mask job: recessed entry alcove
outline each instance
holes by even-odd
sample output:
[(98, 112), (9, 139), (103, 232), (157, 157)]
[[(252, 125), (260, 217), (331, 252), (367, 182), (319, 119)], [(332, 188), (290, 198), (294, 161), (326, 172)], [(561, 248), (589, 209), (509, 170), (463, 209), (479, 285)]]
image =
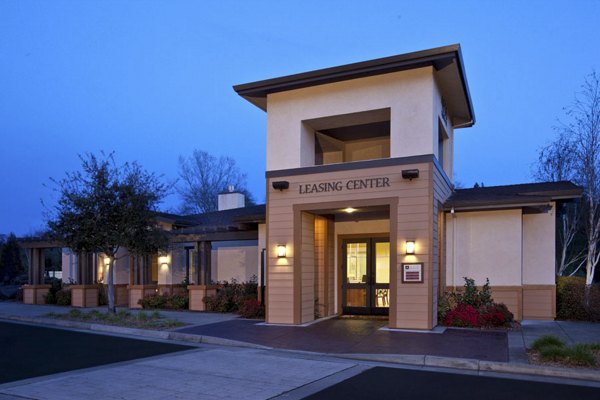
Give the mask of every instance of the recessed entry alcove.
[(314, 132), (315, 150), (315, 165), (319, 165), (386, 158), (390, 158), (390, 108), (381, 109), (331, 116), (302, 121), (309, 132)]

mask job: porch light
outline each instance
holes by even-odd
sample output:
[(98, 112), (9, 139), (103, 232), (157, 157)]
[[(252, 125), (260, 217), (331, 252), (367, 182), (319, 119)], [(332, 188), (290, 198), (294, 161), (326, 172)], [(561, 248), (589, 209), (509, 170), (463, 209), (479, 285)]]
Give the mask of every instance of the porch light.
[(104, 264), (107, 268), (108, 266), (109, 268), (111, 261), (110, 257), (105, 257), (104, 260)]
[(286, 245), (284, 244), (281, 244), (277, 245), (277, 256), (278, 258), (282, 258), (286, 257)]
[(358, 210), (354, 209), (356, 208), (350, 207), (346, 207), (348, 208), (343, 209), (343, 211), (350, 214)]
[(415, 253), (415, 241), (413, 240), (409, 241), (406, 241), (406, 254), (409, 255), (414, 255)]

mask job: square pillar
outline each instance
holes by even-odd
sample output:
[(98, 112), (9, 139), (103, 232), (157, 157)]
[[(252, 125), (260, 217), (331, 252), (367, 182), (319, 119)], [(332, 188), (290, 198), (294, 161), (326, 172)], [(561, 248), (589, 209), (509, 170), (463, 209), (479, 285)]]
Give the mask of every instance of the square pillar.
[(189, 309), (195, 311), (206, 311), (206, 306), (204, 300), (205, 297), (211, 297), (216, 295), (217, 289), (217, 285), (190, 285), (187, 287), (189, 295)]
[(197, 260), (197, 281), (199, 285), (211, 285), (212, 281), (211, 272), (211, 255), (212, 247), (211, 242), (207, 241), (197, 242), (197, 251), (198, 255)]

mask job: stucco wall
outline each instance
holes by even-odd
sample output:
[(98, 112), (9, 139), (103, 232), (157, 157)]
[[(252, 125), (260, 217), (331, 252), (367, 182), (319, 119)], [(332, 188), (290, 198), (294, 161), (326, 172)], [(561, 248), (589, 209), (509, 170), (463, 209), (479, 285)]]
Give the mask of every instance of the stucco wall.
[(551, 285), (555, 284), (555, 208), (553, 204), (552, 210), (547, 213), (535, 214), (527, 214), (523, 215), (523, 284), (528, 285)]
[(462, 286), (464, 282), (463, 277), (469, 277), (474, 279), (479, 286), (485, 283), (485, 279), (489, 278), (491, 286), (506, 286), (521, 285), (521, 249), (522, 243), (521, 210), (466, 212), (451, 214), (446, 214), (446, 285), (451, 286)]
[(294, 168), (314, 165), (314, 131), (301, 121), (331, 116), (387, 108), (391, 109), (391, 142), (390, 157), (401, 157), (428, 154), (433, 154), (437, 141), (433, 141), (433, 132), (437, 130), (433, 124), (433, 72), (431, 66), (418, 69), (392, 73), (270, 94), (267, 98), (268, 109), (267, 118), (267, 171)]

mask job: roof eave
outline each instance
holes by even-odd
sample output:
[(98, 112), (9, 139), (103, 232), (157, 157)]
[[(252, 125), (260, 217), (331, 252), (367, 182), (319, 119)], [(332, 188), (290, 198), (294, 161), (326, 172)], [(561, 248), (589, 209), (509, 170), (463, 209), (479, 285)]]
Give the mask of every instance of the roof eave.
[(266, 99), (267, 94), (353, 79), (428, 66), (439, 66), (450, 60), (456, 59), (458, 70), (467, 104), (469, 115), (460, 122), (455, 124), (455, 128), (459, 128), (471, 126), (475, 123), (475, 117), (462, 59), (462, 55), (459, 44), (446, 46), (388, 57), (338, 66), (243, 84), (236, 85), (232, 88), (241, 96), (264, 111), (268, 110)]

